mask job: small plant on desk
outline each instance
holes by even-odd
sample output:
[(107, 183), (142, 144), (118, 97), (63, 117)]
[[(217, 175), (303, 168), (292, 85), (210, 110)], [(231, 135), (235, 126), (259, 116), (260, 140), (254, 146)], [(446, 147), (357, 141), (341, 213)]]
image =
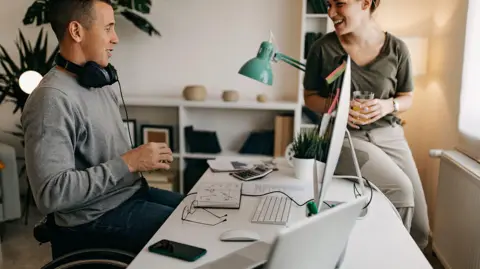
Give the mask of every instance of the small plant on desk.
[(299, 133), (294, 139), (292, 143), (293, 163), (296, 178), (304, 180), (313, 180), (313, 168), (318, 151), (321, 148), (322, 140), (317, 134), (314, 129), (309, 129)]

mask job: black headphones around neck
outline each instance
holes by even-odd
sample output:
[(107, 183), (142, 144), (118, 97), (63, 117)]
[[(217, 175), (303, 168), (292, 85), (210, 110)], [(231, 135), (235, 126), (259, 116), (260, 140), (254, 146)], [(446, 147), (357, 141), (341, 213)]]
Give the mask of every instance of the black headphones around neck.
[(87, 62), (84, 66), (80, 66), (74, 63), (67, 60), (59, 53), (55, 56), (55, 62), (56, 64), (77, 75), (77, 80), (80, 85), (86, 88), (100, 88), (109, 85), (111, 85), (118, 81), (118, 76), (115, 68), (109, 63), (107, 67), (103, 68), (95, 62), (91, 61)]

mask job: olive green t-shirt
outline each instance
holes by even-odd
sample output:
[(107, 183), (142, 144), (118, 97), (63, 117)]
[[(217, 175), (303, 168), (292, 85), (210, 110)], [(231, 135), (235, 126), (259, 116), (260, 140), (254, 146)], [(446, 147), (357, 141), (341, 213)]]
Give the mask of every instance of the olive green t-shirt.
[[(383, 99), (388, 99), (394, 97), (396, 93), (413, 91), (413, 82), (411, 62), (408, 48), (404, 42), (387, 32), (384, 44), (380, 51), (379, 55), (371, 62), (363, 66), (359, 66), (352, 59), (351, 64), (351, 91), (370, 91), (374, 93), (374, 98)], [(305, 75), (303, 83), (306, 90), (312, 90), (317, 91), (319, 96), (327, 98), (330, 96), (330, 88), (326, 86), (325, 78), (337, 67), (341, 57), (347, 54), (343, 48), (335, 32), (330, 32), (319, 39), (312, 45), (307, 59)], [(391, 113), (373, 123), (359, 126), (363, 130), (370, 130), (374, 128), (386, 126), (396, 123), (400, 123), (400, 119)]]

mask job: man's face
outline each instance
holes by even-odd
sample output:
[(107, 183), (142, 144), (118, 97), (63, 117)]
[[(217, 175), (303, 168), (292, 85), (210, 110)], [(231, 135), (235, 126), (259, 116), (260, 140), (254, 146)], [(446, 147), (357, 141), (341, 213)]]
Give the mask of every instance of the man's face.
[(118, 37), (115, 31), (115, 27), (114, 12), (111, 6), (101, 1), (96, 1), (92, 10), (94, 19), (90, 25), (89, 29), (85, 29), (83, 40), (80, 42), (86, 61), (93, 61), (103, 67), (108, 65), (114, 45), (118, 43)]

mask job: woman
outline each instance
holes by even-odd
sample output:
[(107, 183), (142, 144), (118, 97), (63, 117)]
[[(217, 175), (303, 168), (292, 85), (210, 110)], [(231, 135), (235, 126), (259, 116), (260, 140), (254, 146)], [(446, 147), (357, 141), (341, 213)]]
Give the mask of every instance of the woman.
[[(413, 84), (410, 55), (405, 44), (393, 35), (380, 29), (371, 16), (378, 6), (381, 0), (328, 0), (328, 14), (335, 26), (335, 31), (327, 34), (312, 45), (307, 61), (304, 82), (305, 91), (304, 96), (306, 106), (312, 110), (321, 113), (326, 112), (326, 101), (331, 91), (325, 86), (325, 78), (336, 67), (339, 57), (349, 54), (352, 64), (352, 91), (370, 91), (375, 95), (373, 100), (351, 100), (351, 107), (360, 107), (356, 111), (351, 108), (348, 123), (348, 127), (353, 137), (353, 143), (359, 158), (362, 175), (379, 187), (392, 202), (400, 214), (405, 226), (422, 250), (428, 245), (429, 225), (426, 201), (419, 175), (397, 114), (406, 111), (411, 107), (413, 96)], [(346, 142), (336, 170), (337, 174), (354, 174), (354, 168)]]

